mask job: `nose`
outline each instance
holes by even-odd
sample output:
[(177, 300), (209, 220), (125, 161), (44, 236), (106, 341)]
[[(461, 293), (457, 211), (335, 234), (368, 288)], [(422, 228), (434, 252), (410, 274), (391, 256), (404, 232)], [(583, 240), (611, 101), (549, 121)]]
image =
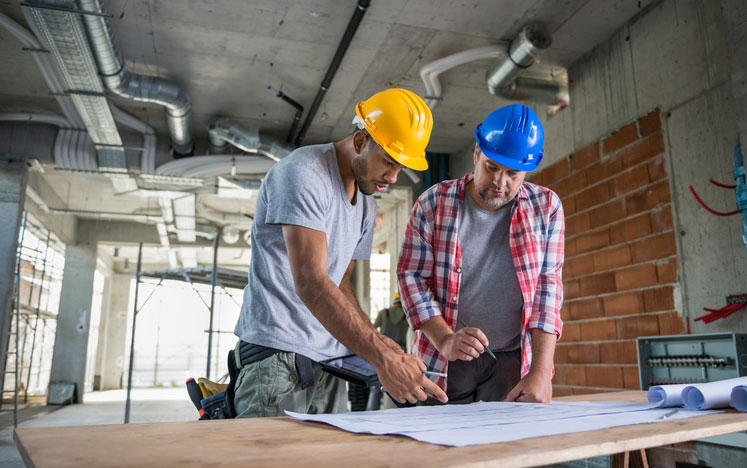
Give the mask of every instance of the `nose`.
[(506, 181), (508, 177), (506, 173), (503, 171), (498, 171), (494, 176), (493, 181), (496, 186), (500, 188), (504, 186)]
[(392, 184), (396, 183), (398, 175), (401, 169), (400, 167), (394, 167), (387, 171), (384, 176), (384, 180), (391, 184)]

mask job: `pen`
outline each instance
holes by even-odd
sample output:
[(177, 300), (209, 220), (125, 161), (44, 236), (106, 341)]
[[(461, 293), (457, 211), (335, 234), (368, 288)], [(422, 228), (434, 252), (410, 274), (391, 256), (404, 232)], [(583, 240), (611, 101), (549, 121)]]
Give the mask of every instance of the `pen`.
[(428, 376), (435, 376), (447, 378), (447, 374), (445, 373), (435, 372), (433, 371), (423, 370), (422, 373)]
[(677, 413), (678, 411), (678, 409), (674, 409), (666, 413), (659, 418), (662, 419), (666, 419), (671, 416)]
[[(488, 354), (491, 357), (495, 360), (496, 360), (496, 356), (494, 354), (489, 348), (485, 347), (484, 349)], [(460, 319), (459, 321), (463, 327), (469, 327), (469, 325), (467, 325), (467, 323)]]

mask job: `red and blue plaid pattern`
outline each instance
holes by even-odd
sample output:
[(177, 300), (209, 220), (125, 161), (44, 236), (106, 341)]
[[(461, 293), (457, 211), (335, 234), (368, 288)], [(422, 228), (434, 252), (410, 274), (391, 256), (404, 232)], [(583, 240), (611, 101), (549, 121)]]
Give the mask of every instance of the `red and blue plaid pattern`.
[[(409, 322), (416, 332), (412, 351), (422, 359), (429, 370), (447, 373), (447, 362), (420, 330), (421, 325), (434, 316), (442, 315), (452, 330), (456, 329), (461, 267), (461, 252), (458, 235), (459, 223), (459, 210), (463, 202), (467, 184), (475, 177), (472, 172), (460, 179), (445, 181), (433, 186), (421, 195), (414, 205), (405, 234), (397, 268), (399, 289)], [(560, 336), (562, 329), (560, 314), (563, 298), (562, 269), (564, 257), (564, 215), (560, 198), (549, 189), (525, 181), (519, 189), (511, 217), (510, 246), (524, 302), (521, 332), (522, 348), (522, 378), (529, 372), (532, 358), (530, 329), (535, 328)], [(446, 378), (436, 380), (441, 389), (446, 389)]]

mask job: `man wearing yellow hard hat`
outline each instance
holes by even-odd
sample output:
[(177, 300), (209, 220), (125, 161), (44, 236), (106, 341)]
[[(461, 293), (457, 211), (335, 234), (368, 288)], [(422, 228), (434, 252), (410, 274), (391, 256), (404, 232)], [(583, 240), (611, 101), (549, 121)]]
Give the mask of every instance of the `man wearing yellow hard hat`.
[(259, 192), (251, 237), (252, 255), (248, 283), (235, 333), (240, 339), (234, 353), (239, 372), (236, 382), (234, 404), (238, 417), (282, 416), (285, 410), (308, 413), (342, 412), (347, 410), (347, 392), (343, 381), (323, 372), (317, 362), (344, 354), (347, 347), (373, 365), (383, 386), (395, 400), (414, 402), (426, 399), (426, 391), (441, 401), (447, 401), (445, 393), (421, 373), (426, 367), (417, 356), (405, 354), (395, 342), (377, 332), (355, 298), (350, 281), (355, 261), (370, 258), (376, 208), (372, 194), (395, 182), (402, 167), (426, 170), (425, 150), (432, 128), (432, 114), (422, 99), (410, 91), (395, 88), (382, 91), (355, 105), (354, 133), (339, 142), (298, 148), (267, 173)]

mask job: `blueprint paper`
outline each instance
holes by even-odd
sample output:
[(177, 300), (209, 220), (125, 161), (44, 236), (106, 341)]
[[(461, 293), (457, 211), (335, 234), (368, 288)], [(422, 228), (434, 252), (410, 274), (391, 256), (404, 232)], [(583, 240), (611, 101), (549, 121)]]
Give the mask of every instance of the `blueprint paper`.
[(647, 395), (649, 403), (658, 403), (658, 407), (665, 407), (682, 406), (682, 390), (690, 384), (674, 384), (672, 385), (668, 385), (654, 386), (649, 389)]
[(747, 377), (740, 377), (740, 378), (690, 385), (682, 390), (682, 399), (684, 407), (689, 410), (698, 410), (714, 408), (724, 408), (729, 406), (732, 389), (737, 386), (743, 385), (747, 385)]
[(747, 412), (747, 385), (741, 385), (733, 388), (730, 397), (730, 405), (736, 409), (741, 412)]
[[(533, 437), (585, 431), (618, 426), (662, 421), (661, 417), (670, 411), (659, 407), (654, 403), (608, 402), (553, 402), (548, 404), (505, 402), (479, 402), (467, 405), (449, 405), (391, 409), (390, 410), (313, 415), (285, 411), (289, 416), (299, 420), (323, 422), (351, 432), (360, 433), (403, 435), (424, 442), (452, 446), (462, 446), (503, 442)], [(682, 419), (719, 411), (686, 411), (682, 410), (666, 419)]]

